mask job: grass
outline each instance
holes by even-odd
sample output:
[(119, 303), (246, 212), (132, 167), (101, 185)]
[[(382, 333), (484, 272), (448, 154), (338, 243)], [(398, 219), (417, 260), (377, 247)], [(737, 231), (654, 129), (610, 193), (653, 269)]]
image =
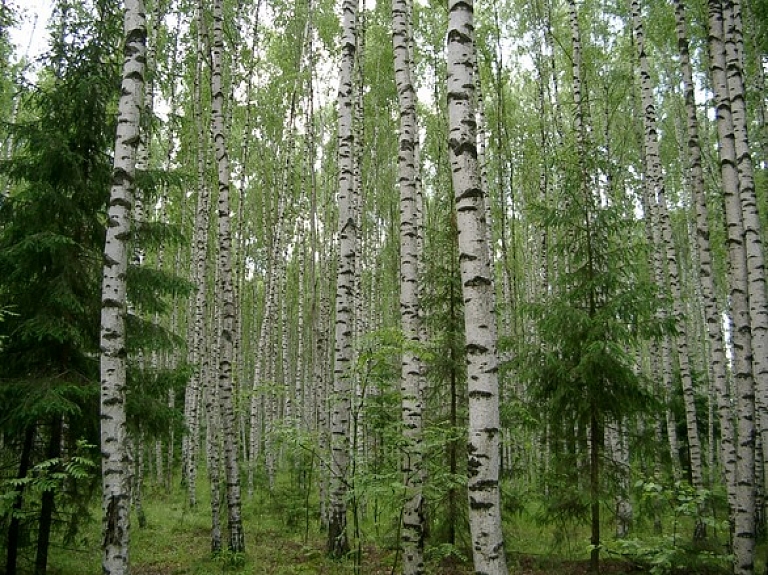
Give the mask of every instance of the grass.
[[(395, 510), (382, 504), (377, 510), (384, 510), (378, 525), (371, 521), (373, 504), (369, 503), (367, 516), (360, 527), (362, 553), (358, 563), (352, 558), (339, 561), (330, 560), (325, 553), (325, 533), (320, 530), (316, 511), (318, 504), (315, 492), (308, 501), (310, 514), (306, 514), (306, 500), (294, 478), (285, 474), (271, 494), (264, 484), (257, 485), (254, 498), (243, 497), (243, 524), (245, 531), (246, 553), (237, 556), (225, 551), (214, 557), (210, 550), (210, 505), (207, 486), (202, 481), (198, 490), (199, 502), (195, 509), (189, 508), (184, 491), (178, 486), (170, 494), (148, 483), (144, 503), (147, 525), (140, 529), (134, 519), (131, 528), (131, 555), (132, 575), (243, 575), (247, 574), (280, 575), (324, 574), (331, 575), (381, 575), (400, 572), (399, 559), (395, 550), (397, 539)], [(547, 525), (536, 519), (536, 502), (532, 497), (524, 507), (505, 515), (505, 542), (511, 573), (518, 575), (543, 575), (549, 573), (564, 575), (581, 575), (587, 571), (589, 535), (587, 527), (574, 522)], [(50, 575), (95, 575), (101, 572), (99, 509), (94, 507), (93, 518), (82, 531), (76, 545), (68, 548), (53, 547), (50, 562)], [(433, 544), (428, 547), (428, 573), (442, 575), (465, 575), (472, 572), (468, 550)], [(602, 553), (604, 574), (645, 573), (619, 557)], [(637, 520), (635, 536), (648, 548), (663, 544), (653, 539), (651, 521)], [(693, 527), (692, 518), (678, 519), (680, 543), (689, 542)], [(613, 527), (607, 512), (603, 531), (606, 542), (612, 537)], [(716, 571), (682, 569), (674, 572), (700, 575)], [(665, 534), (669, 533), (669, 517), (665, 517)], [(761, 545), (759, 558), (765, 554)]]
[[(214, 557), (211, 552), (210, 529), (210, 501), (206, 485), (201, 484), (198, 490), (199, 502), (193, 510), (187, 505), (185, 493), (179, 488), (168, 494), (159, 489), (147, 492), (143, 505), (147, 521), (146, 527), (140, 528), (132, 516), (130, 558), (133, 575), (234, 575), (259, 573), (265, 575), (292, 575), (317, 574), (340, 575), (363, 573), (372, 575), (389, 574), (396, 559), (394, 552), (382, 548), (374, 542), (372, 535), (365, 538), (360, 566), (352, 558), (334, 562), (325, 555), (325, 534), (318, 529), (316, 517), (310, 517), (308, 532), (303, 522), (297, 522), (296, 513), (286, 513), (284, 489), (272, 495), (266, 490), (258, 489), (251, 500), (244, 496), (242, 512), (247, 553), (237, 556), (226, 550)], [(68, 548), (52, 547), (49, 574), (54, 575), (80, 575), (101, 573), (99, 545), (99, 510), (94, 507), (93, 518), (80, 534), (77, 546)]]

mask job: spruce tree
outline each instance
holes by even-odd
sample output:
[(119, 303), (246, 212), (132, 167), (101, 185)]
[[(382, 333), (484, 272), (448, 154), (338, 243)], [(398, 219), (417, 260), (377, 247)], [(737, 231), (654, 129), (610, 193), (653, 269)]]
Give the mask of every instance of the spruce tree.
[[(110, 179), (109, 157), (111, 116), (110, 107), (114, 105), (116, 80), (110, 19), (102, 20), (84, 10), (73, 10), (70, 16), (70, 36), (56, 40), (38, 84), (32, 87), (21, 102), (24, 120), (10, 127), (15, 143), (12, 157), (1, 165), (10, 185), (10, 195), (0, 210), (0, 308), (11, 312), (0, 326), (0, 337), (6, 340), (0, 355), (0, 401), (14, 408), (4, 411), (0, 423), (5, 438), (20, 438), (6, 445), (16, 452), (17, 479), (24, 479), (28, 471), (43, 459), (52, 460), (66, 454), (81, 437), (91, 444), (97, 443), (97, 420), (93, 406), (98, 387), (98, 366), (97, 362), (100, 266), (104, 229), (102, 218)], [(36, 515), (38, 534), (35, 573), (45, 573), (53, 520), (61, 515), (72, 501), (50, 489), (44, 490)], [(6, 573), (15, 573), (21, 529), (32, 528), (12, 519), (8, 525)], [(20, 491), (15, 504), (19, 511), (35, 509), (36, 502), (24, 502)], [(35, 435), (43, 437), (44, 450), (35, 449)], [(62, 425), (67, 424), (67, 435), (62, 435)]]

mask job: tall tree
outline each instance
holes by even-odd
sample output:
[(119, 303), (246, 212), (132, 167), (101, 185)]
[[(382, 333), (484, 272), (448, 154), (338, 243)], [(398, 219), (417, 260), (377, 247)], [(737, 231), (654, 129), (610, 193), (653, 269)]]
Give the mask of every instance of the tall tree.
[(342, 25), (341, 58), (339, 70), (338, 109), (338, 259), (336, 297), (335, 354), (331, 416), (331, 478), (328, 550), (332, 556), (343, 557), (349, 550), (347, 527), (347, 506), (346, 502), (350, 452), (351, 382), (353, 378), (353, 365), (354, 307), (357, 226), (355, 212), (355, 161), (353, 119), (354, 102), (353, 75), (357, 42), (357, 32), (358, 0), (344, 0), (342, 7)]
[(213, 0), (213, 40), (211, 82), (212, 112), (211, 117), (218, 176), (218, 283), (216, 294), (221, 316), (218, 343), (218, 368), (219, 394), (224, 452), (224, 458), (230, 551), (240, 553), (246, 551), (242, 524), (236, 426), (234, 410), (232, 367), (234, 326), (236, 316), (231, 263), (231, 242), (229, 193), (230, 189), (230, 171), (226, 137), (224, 109), (223, 62), (224, 37), (222, 0)]
[(692, 481), (695, 488), (700, 490), (703, 486), (702, 460), (695, 401), (695, 394), (690, 366), (687, 329), (681, 292), (678, 259), (673, 241), (672, 230), (661, 163), (655, 104), (642, 15), (640, 0), (632, 0), (631, 5), (634, 38), (639, 64), (640, 88), (644, 130), (644, 158), (646, 166), (646, 186), (648, 190), (649, 200), (653, 205), (650, 211), (656, 216), (652, 222), (660, 227), (661, 243), (656, 245), (654, 249), (663, 250), (666, 260), (667, 283), (671, 294), (673, 309), (672, 316), (676, 325), (677, 363), (682, 385), (686, 419)]
[(498, 361), (496, 349), (496, 320), (494, 314), (495, 297), (487, 243), (485, 201), (478, 162), (474, 65), (476, 54), (474, 39), (473, 0), (450, 0), (447, 40), (447, 82), (449, 133), (449, 152), (456, 205), (460, 267), (464, 307), (469, 407), (468, 468), (469, 514), (474, 566), (477, 573), (503, 575), (508, 573), (502, 533), (499, 478), (500, 450), (500, 426), (498, 384)]
[(755, 407), (755, 389), (751, 329), (747, 251), (743, 218), (735, 140), (733, 115), (728, 82), (723, 7), (719, 0), (708, 0), (708, 27), (710, 70), (715, 98), (720, 164), (720, 170), (727, 235), (729, 296), (730, 300), (731, 341), (733, 348), (733, 378), (737, 417), (736, 473), (735, 500), (731, 502), (733, 521), (734, 574), (739, 575), (751, 575), (754, 571), (755, 535), (755, 429), (754, 425)]
[(716, 391), (720, 425), (721, 460), (724, 468), (730, 501), (734, 499), (735, 476), (734, 469), (735, 463), (734, 436), (729, 395), (727, 367), (722, 327), (721, 313), (717, 304), (712, 252), (710, 244), (709, 212), (706, 194), (695, 92), (690, 55), (685, 6), (683, 0), (675, 0), (676, 31), (684, 93), (686, 116), (689, 179), (694, 199), (696, 215), (696, 244), (698, 252), (699, 273), (709, 345), (713, 383)]
[(393, 39), (395, 74), (400, 111), (398, 165), (400, 196), (400, 301), (401, 325), (405, 346), (402, 354), (400, 383), (403, 432), (406, 442), (401, 467), (404, 481), (405, 497), (402, 519), (403, 574), (418, 575), (424, 573), (424, 560), (423, 553), (425, 529), (424, 503), (422, 489), (423, 462), (422, 417), (423, 406), (422, 385), (423, 370), (418, 348), (421, 336), (419, 274), (420, 264), (417, 193), (418, 166), (417, 161), (418, 133), (416, 113), (416, 95), (412, 75), (413, 68), (412, 39), (412, 4), (407, 0), (392, 0)]
[(129, 457), (127, 449), (125, 410), (126, 378), (126, 354), (125, 331), (127, 306), (126, 273), (128, 265), (132, 207), (136, 168), (136, 153), (140, 138), (140, 121), (144, 92), (144, 74), (146, 43), (145, 9), (142, 0), (126, 0), (124, 16), (124, 58), (115, 145), (113, 178), (108, 209), (108, 224), (104, 252), (101, 325), (101, 450), (102, 454), (103, 572), (107, 575), (121, 575), (129, 573)]

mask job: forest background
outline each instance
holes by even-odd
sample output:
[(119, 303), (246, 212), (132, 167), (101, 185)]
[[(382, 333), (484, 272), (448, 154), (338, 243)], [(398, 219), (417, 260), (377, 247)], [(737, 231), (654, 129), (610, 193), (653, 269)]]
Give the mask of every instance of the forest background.
[[(24, 6), (0, 2), (0, 542), (6, 574), (94, 572), (187, 572), (452, 572), (610, 572), (639, 568), (651, 573), (764, 573), (768, 422), (768, 315), (764, 239), (768, 158), (765, 77), (768, 61), (768, 5), (764, 0), (650, 1), (421, 2), (296, 1), (54, 0), (51, 15), (13, 44)], [(210, 549), (186, 564), (177, 549), (198, 546), (203, 532)], [(278, 539), (284, 557), (262, 553)]]

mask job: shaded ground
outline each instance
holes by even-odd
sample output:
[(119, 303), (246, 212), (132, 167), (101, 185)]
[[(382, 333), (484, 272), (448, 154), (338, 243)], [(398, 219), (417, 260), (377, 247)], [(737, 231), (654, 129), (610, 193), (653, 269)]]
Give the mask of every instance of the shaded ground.
[[(324, 560), (322, 549), (306, 546), (296, 542), (276, 537), (265, 543), (269, 545), (269, 554), (274, 563), (267, 564), (256, 561), (250, 563), (251, 569), (256, 568), (260, 575), (286, 575), (296, 573), (315, 573), (319, 575), (336, 575), (349, 569), (350, 565), (341, 566)], [(541, 557), (526, 556), (520, 555), (510, 561), (510, 573), (516, 575), (589, 575), (589, 561), (563, 561)], [(392, 573), (393, 555), (381, 552), (373, 547), (367, 547), (364, 551), (360, 572), (369, 575), (388, 575)], [(132, 571), (133, 575), (185, 575), (190, 572), (187, 567), (177, 564), (134, 565)], [(453, 557), (447, 557), (428, 571), (440, 575), (469, 575), (473, 572), (471, 564), (465, 563)], [(624, 561), (606, 560), (601, 562), (601, 575), (622, 575), (626, 574), (643, 575), (647, 572)], [(221, 564), (221, 573), (243, 573), (238, 567)], [(393, 572), (399, 573), (399, 563)], [(682, 573), (678, 575), (695, 575)], [(256, 550), (256, 555), (262, 555)]]
[[(590, 560), (569, 561), (540, 557), (518, 555), (510, 564), (510, 572), (516, 575), (590, 575)], [(603, 559), (600, 563), (600, 575), (622, 575), (626, 574), (639, 575), (646, 575), (650, 572), (646, 568), (628, 561), (613, 559)], [(721, 575), (722, 571), (709, 571), (697, 568), (695, 569), (677, 569), (673, 575)]]

